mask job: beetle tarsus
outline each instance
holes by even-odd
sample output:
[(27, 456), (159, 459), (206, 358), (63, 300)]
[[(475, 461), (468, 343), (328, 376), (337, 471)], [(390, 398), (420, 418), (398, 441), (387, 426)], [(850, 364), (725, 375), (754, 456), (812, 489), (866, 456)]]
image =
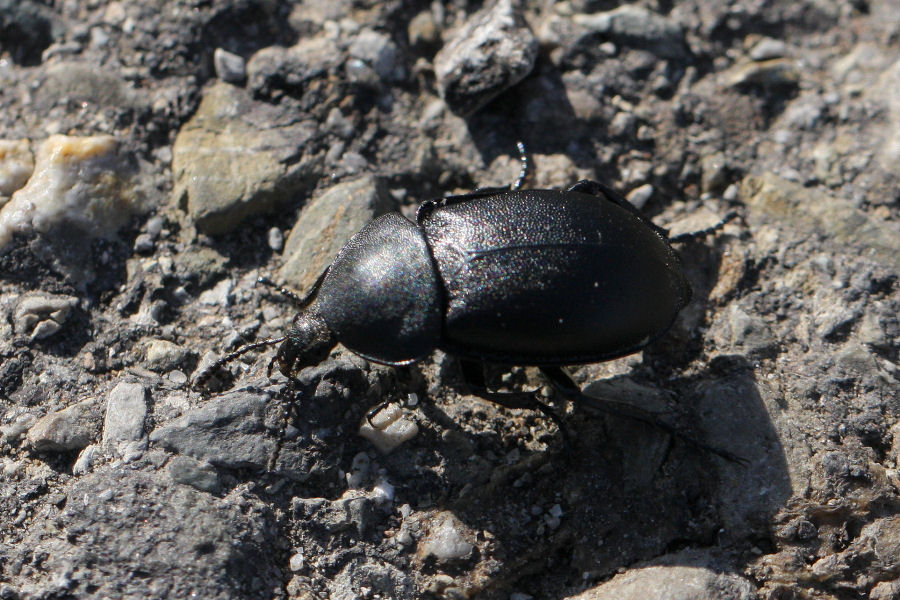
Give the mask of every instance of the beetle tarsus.
[(284, 286), (279, 285), (267, 277), (261, 275), (257, 279), (257, 283), (263, 284), (276, 290), (283, 296), (293, 303), (298, 309), (303, 309), (313, 302), (316, 295), (321, 284), (328, 272), (327, 267), (318, 277), (310, 289), (306, 296), (302, 297), (294, 291)]
[(368, 424), (375, 429), (379, 430), (384, 429), (374, 423), (372, 419), (381, 411), (392, 404), (398, 404), (401, 408), (405, 405), (402, 399), (388, 399), (380, 402), (371, 408), (366, 413), (365, 418)]
[(303, 299), (294, 291), (279, 285), (267, 277), (263, 276), (259, 276), (257, 279), (257, 283), (265, 285), (278, 291), (283, 296), (290, 300), (293, 303), (298, 306), (302, 304)]

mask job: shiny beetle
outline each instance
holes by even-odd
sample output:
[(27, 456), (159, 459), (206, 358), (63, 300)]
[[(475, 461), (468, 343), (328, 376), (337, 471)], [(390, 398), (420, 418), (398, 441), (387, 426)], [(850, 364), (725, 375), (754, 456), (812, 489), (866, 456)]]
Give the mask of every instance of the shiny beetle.
[[(528, 163), (522, 151), (522, 174), (510, 188), (485, 189), (422, 203), (413, 222), (395, 212), (378, 217), (350, 240), (303, 300), (281, 288), (300, 308), (287, 335), (242, 347), (208, 367), (195, 381), (200, 386), (224, 363), (254, 348), (281, 343), (273, 364), (287, 377), (326, 358), (337, 343), (375, 363), (398, 366), (420, 361), (438, 349), (461, 359), (463, 374), (473, 393), (505, 406), (540, 410), (561, 426), (559, 418), (530, 391), (501, 393), (487, 390), (481, 362), (537, 366), (567, 397), (588, 399), (559, 366), (604, 361), (634, 353), (665, 333), (691, 297), (691, 289), (671, 242), (704, 236), (723, 225), (671, 238), (619, 194), (604, 184), (583, 180), (564, 191), (521, 189)], [(628, 411), (629, 416), (657, 423), (654, 419)]]

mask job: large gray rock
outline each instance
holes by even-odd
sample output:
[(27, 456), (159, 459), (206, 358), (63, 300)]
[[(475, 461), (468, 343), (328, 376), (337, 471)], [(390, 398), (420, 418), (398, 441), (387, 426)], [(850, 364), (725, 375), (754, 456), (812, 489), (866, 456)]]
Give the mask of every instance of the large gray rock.
[(247, 389), (233, 392), (219, 396), (198, 408), (192, 409), (180, 417), (167, 422), (150, 433), (150, 441), (161, 445), (169, 450), (201, 460), (217, 466), (235, 469), (242, 468), (265, 469), (275, 456), (277, 445), (277, 432), (266, 420), (266, 405), (271, 395)]
[(102, 443), (105, 449), (120, 453), (128, 443), (140, 441), (144, 436), (144, 423), (147, 415), (146, 390), (141, 383), (121, 381), (111, 390), (108, 397), (103, 430)]

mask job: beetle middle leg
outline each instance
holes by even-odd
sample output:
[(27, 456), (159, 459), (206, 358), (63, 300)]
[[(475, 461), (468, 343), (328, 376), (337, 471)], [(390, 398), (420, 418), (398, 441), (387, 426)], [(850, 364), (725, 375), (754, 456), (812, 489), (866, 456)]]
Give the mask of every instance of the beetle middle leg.
[(578, 385), (559, 366), (543, 366), (539, 369), (553, 384), (555, 389), (571, 401), (580, 403), (590, 407), (595, 410), (618, 417), (624, 417), (656, 427), (692, 446), (703, 451), (712, 453), (734, 463), (746, 465), (747, 460), (725, 450), (712, 446), (700, 441), (676, 427), (661, 420), (654, 414), (641, 408), (628, 403), (607, 399), (596, 398), (583, 393)]
[(570, 446), (568, 431), (559, 415), (548, 406), (537, 398), (539, 390), (516, 392), (498, 392), (489, 390), (486, 383), (483, 363), (477, 361), (465, 359), (459, 359), (463, 378), (470, 392), (486, 400), (507, 408), (537, 410), (553, 421), (558, 428), (566, 446)]
[(463, 202), (469, 202), (478, 198), (493, 196), (504, 192), (520, 190), (529, 180), (531, 172), (529, 158), (524, 143), (519, 141), (516, 145), (519, 152), (520, 164), (520, 171), (515, 181), (511, 184), (503, 186), (480, 187), (467, 194), (447, 196), (437, 200), (428, 200), (420, 205), (416, 214), (416, 223), (421, 226), (435, 209)]

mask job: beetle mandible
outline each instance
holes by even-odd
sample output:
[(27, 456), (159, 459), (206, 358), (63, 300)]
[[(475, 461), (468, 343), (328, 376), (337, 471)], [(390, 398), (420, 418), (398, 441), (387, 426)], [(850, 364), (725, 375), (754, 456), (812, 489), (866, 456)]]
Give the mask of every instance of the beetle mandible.
[[(414, 364), (439, 349), (460, 359), (463, 375), (473, 393), (507, 407), (537, 409), (555, 421), (565, 436), (560, 418), (532, 392), (499, 392), (487, 390), (482, 367), (484, 361), (536, 366), (569, 398), (584, 398), (596, 407), (598, 400), (584, 395), (560, 366), (609, 360), (637, 352), (665, 333), (691, 297), (691, 288), (671, 243), (702, 237), (720, 228), (733, 214), (707, 230), (671, 237), (617, 192), (605, 184), (583, 180), (565, 190), (521, 189), (529, 168), (522, 143), (518, 144), (523, 168), (515, 183), (505, 188), (489, 188), (421, 203), (414, 223), (395, 211), (376, 218), (349, 241), (303, 299), (280, 287), (283, 293), (294, 300), (300, 309), (286, 335), (244, 346), (213, 363), (194, 380), (201, 387), (218, 368), (239, 355), (262, 346), (281, 344), (268, 369), (276, 365), (286, 377), (324, 360), (338, 343), (372, 362), (395, 366)], [(660, 425), (656, 419), (630, 407), (625, 415)], [(663, 424), (663, 429), (685, 437)]]

